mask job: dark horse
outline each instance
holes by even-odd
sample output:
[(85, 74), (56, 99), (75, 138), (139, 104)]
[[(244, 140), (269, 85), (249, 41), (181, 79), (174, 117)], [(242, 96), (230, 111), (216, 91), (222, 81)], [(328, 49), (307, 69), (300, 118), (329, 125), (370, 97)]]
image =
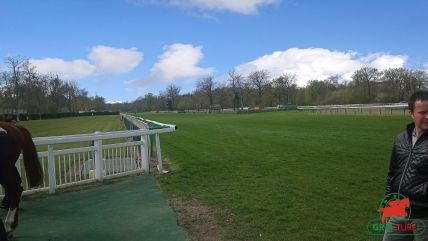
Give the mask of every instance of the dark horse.
[(0, 121), (0, 183), (4, 188), (5, 192), (5, 196), (3, 200), (3, 204), (8, 210), (4, 226), (0, 218), (0, 240), (7, 240), (7, 236), (11, 236), (12, 232), (18, 226), (18, 216), (19, 204), (23, 190), (21, 183), (21, 178), (15, 164), (22, 150), (24, 163), (26, 172), (26, 176), (30, 187), (35, 187), (40, 185), (43, 180), (43, 174), (35, 146), (32, 140), (32, 137), (29, 131), (22, 126), (15, 124)]

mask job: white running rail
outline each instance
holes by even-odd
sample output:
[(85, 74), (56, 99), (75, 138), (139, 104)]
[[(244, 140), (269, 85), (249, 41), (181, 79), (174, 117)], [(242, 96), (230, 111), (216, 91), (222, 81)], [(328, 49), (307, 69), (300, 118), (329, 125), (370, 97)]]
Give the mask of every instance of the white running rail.
[[(165, 128), (152, 130), (135, 130), (108, 132), (97, 132), (89, 134), (43, 137), (33, 138), (35, 144), (39, 151), (38, 154), (44, 173), (44, 180), (42, 185), (37, 188), (29, 188), (26, 180), (21, 158), (17, 162), (17, 166), (23, 181), (24, 193), (27, 194), (40, 191), (49, 191), (49, 193), (54, 193), (56, 189), (74, 185), (83, 184), (110, 178), (140, 173), (150, 173), (149, 138), (150, 135), (155, 135), (157, 144), (158, 162), (161, 158), (159, 134), (175, 131), (175, 126), (171, 125), (165, 125)], [(138, 137), (139, 141), (134, 141), (135, 137)]]

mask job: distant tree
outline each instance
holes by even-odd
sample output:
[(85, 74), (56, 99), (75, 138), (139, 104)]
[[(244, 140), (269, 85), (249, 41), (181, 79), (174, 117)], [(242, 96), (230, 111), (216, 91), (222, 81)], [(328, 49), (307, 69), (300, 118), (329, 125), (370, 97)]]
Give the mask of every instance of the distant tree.
[(426, 88), (427, 84), (427, 76), (426, 72), (418, 70), (411, 70), (403, 68), (391, 68), (383, 71), (382, 79), (384, 87), (384, 98), (388, 101), (393, 102), (397, 102), (405, 100), (409, 98), (411, 94), (417, 90)]
[(314, 105), (320, 105), (325, 104), (325, 101), (330, 91), (328, 82), (316, 80), (310, 80), (308, 84), (305, 89), (305, 101), (307, 104)]
[(323, 102), (326, 104), (345, 104), (349, 103), (350, 94), (348, 92), (346, 87), (347, 83), (344, 81), (341, 82), (343, 83), (339, 83), (340, 77), (337, 75), (333, 75), (331, 76), (330, 76), (326, 79), (324, 81), (328, 88), (328, 93), (325, 100)]
[(242, 96), (244, 77), (241, 75), (234, 70), (229, 72), (229, 76), (228, 80), (230, 83), (232, 88), (233, 96), (233, 108), (235, 109), (240, 106), (243, 107), (242, 104)]
[(167, 105), (167, 98), (168, 100), (166, 93), (162, 91), (160, 91), (157, 97), (157, 105), (156, 107), (158, 111), (161, 111), (168, 110)]
[(91, 101), (89, 97), (88, 98), (88, 93), (86, 90), (82, 89), (78, 89), (76, 93), (75, 100), (76, 110), (79, 111), (87, 111), (91, 110)]
[(180, 110), (184, 111), (185, 110), (189, 110), (196, 109), (195, 107), (195, 103), (194, 96), (191, 94), (182, 94), (184, 95), (180, 96), (180, 100), (177, 106), (177, 109)]
[(88, 97), (87, 91), (83, 89), (79, 89), (76, 82), (72, 81), (66, 81), (62, 79), (57, 75), (43, 75), (38, 73), (36, 67), (32, 65), (28, 59), (20, 56), (8, 57), (5, 61), (5, 67), (0, 74), (0, 106), (5, 112), (16, 113), (24, 112), (29, 113), (54, 112), (65, 111), (88, 110), (92, 109), (94, 105), (94, 98)]
[(93, 103), (93, 109), (96, 111), (104, 111), (106, 108), (105, 98), (97, 95), (95, 97), (94, 96), (92, 101)]
[(411, 86), (411, 90), (412, 94), (415, 90), (423, 89), (427, 89), (428, 87), (428, 74), (426, 71), (420, 70), (411, 70), (412, 79)]
[(207, 101), (207, 96), (205, 92), (201, 90), (197, 89), (192, 93), (192, 99), (194, 106), (195, 109), (199, 111), (202, 109), (208, 108), (209, 103)]
[(296, 81), (296, 77), (294, 74), (290, 74), (286, 73), (277, 78), (272, 81), (272, 86), (274, 89), (274, 94), (278, 99), (278, 103), (283, 104), (289, 104), (290, 102), (290, 98), (291, 92), (295, 91), (297, 88)]
[(76, 111), (74, 102), (76, 97), (76, 94), (78, 90), (77, 83), (74, 81), (64, 82), (64, 92), (67, 103), (69, 113), (70, 112)]
[(333, 76), (329, 76), (326, 80), (323, 81), (329, 84), (330, 88), (330, 89), (335, 90), (340, 87), (339, 80), (340, 79), (339, 75), (331, 75)]
[(151, 111), (155, 110), (156, 101), (157, 97), (152, 94), (154, 93), (148, 93), (144, 96), (143, 101), (143, 111)]
[(178, 86), (171, 83), (172, 84), (169, 84), (166, 90), (167, 101), (170, 101), (170, 110), (174, 110), (177, 108), (177, 104), (181, 88), (181, 87)]
[[(215, 93), (213, 94), (216, 98), (216, 103), (220, 105), (222, 109), (231, 107), (232, 105), (233, 107), (233, 99), (232, 99), (229, 97), (233, 95), (233, 90), (229, 87), (228, 86), (226, 82), (222, 82), (224, 83), (218, 83), (217, 82), (216, 87), (213, 92)], [(238, 104), (239, 102), (239, 98), (238, 98), (237, 102)]]
[(205, 94), (208, 99), (208, 103), (209, 107), (213, 105), (214, 95), (213, 97), (213, 92), (215, 88), (216, 84), (213, 79), (213, 76), (206, 76), (208, 77), (204, 77), (204, 78), (197, 82), (196, 86), (196, 90), (199, 91), (200, 91)]
[(28, 60), (21, 56), (10, 57), (6, 58), (5, 62), (6, 70), (2, 76), (3, 81), (5, 85), (5, 99), (9, 107), (13, 113), (18, 113), (22, 101), (23, 77), (23, 66)]
[(373, 84), (377, 83), (379, 81), (381, 74), (376, 68), (366, 67), (364, 67), (354, 72), (354, 73), (351, 78), (352, 78), (356, 85), (361, 88), (365, 89), (366, 95), (366, 101), (363, 102), (366, 102), (371, 103), (373, 99)]
[(46, 88), (43, 89), (44, 86), (40, 83), (42, 81), (41, 77), (37, 72), (35, 66), (32, 66), (28, 60), (24, 60), (22, 64), (22, 89), (21, 87), (22, 93), (22, 97), (21, 101), (22, 105), (22, 109), (26, 110), (27, 113), (31, 113), (40, 109), (40, 106), (43, 105), (40, 101), (44, 98), (40, 96), (46, 94)]
[(61, 112), (67, 109), (66, 104), (67, 103), (65, 95), (65, 86), (64, 81), (61, 80), (58, 75), (54, 76), (53, 75), (49, 77), (49, 86), (48, 84), (49, 89), (48, 90), (49, 104), (48, 109), (49, 107), (49, 112)]
[(261, 105), (263, 90), (268, 83), (269, 78), (269, 74), (268, 71), (264, 70), (257, 70), (259, 71), (255, 71), (249, 74), (248, 78), (247, 76), (249, 83), (251, 83), (257, 90), (258, 95), (257, 101), (256, 101), (258, 105)]

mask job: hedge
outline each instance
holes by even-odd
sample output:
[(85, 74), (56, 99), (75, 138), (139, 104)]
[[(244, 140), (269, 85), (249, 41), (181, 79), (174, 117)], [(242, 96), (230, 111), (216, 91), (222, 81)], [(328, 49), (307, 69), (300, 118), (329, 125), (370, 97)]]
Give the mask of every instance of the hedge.
[(35, 120), (53, 119), (58, 118), (74, 117), (83, 116), (89, 116), (110, 115), (119, 115), (120, 113), (121, 112), (113, 111), (90, 111), (86, 112), (69, 112), (49, 113), (45, 113), (29, 114), (25, 113), (15, 114), (0, 114), (0, 120), (4, 121), (6, 120), (15, 119), (20, 121)]

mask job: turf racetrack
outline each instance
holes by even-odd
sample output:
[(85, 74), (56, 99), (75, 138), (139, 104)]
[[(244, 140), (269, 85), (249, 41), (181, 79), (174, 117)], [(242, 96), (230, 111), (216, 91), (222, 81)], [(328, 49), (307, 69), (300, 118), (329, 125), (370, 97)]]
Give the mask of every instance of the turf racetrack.
[(404, 129), (406, 123), (411, 121), (410, 117), (390, 116), (358, 116), (324, 115), (296, 112), (274, 112), (236, 115), (218, 114), (180, 114), (146, 113), (141, 114), (144, 118), (179, 125), (176, 132), (161, 136), (162, 153), (170, 165), (171, 173), (159, 177), (161, 187), (171, 194), (184, 198), (195, 198), (219, 210), (217, 216), (225, 231), (226, 240), (377, 240), (381, 238), (369, 236), (366, 226), (369, 220), (380, 217), (376, 210), (382, 201), (391, 148), (395, 136)]

